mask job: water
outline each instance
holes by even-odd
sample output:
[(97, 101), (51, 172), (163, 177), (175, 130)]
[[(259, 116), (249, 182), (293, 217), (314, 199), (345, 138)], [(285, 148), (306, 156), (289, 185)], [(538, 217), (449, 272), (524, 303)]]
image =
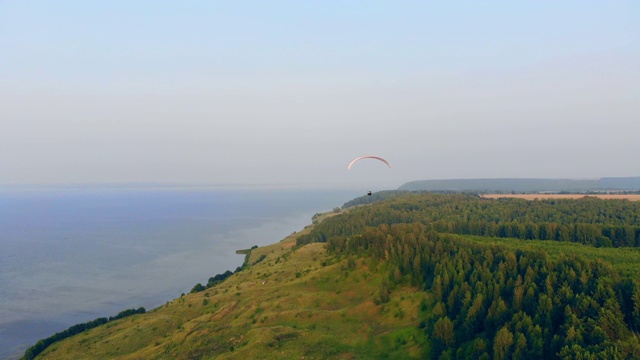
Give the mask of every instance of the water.
[(80, 322), (117, 314), (121, 310), (143, 306), (149, 310), (188, 292), (197, 282), (205, 284), (210, 276), (241, 266), (244, 256), (234, 254), (235, 250), (274, 243), (309, 224), (314, 213), (330, 210), (361, 194), (348, 190), (237, 189), (223, 188), (195, 189), (163, 188), (82, 188), (24, 189), (0, 190), (0, 359), (13, 358), (20, 355), (38, 340)]

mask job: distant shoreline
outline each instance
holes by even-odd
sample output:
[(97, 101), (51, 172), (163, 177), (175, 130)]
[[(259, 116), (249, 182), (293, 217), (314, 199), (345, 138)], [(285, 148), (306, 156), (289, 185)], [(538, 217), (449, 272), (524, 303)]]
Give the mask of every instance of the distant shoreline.
[(595, 179), (587, 179), (531, 178), (489, 178), (467, 179), (429, 180), (422, 180), (409, 182), (402, 185), (398, 190), (421, 191), (440, 191), (494, 193), (581, 193), (591, 192), (600, 193), (614, 191), (635, 192), (640, 191), (640, 177), (606, 177)]
[(571, 194), (539, 194), (484, 194), (480, 197), (493, 199), (506, 198), (516, 198), (530, 200), (541, 199), (577, 199), (585, 197), (593, 197), (601, 199), (624, 199), (632, 201), (640, 201), (640, 194), (583, 194), (579, 193)]
[[(330, 190), (361, 191), (361, 185), (357, 183), (339, 182), (295, 183), (163, 183), (141, 182), (121, 183), (115, 182), (113, 183), (0, 183), (0, 190), (299, 190), (303, 191), (312, 190)], [(395, 184), (387, 184), (391, 188), (395, 188)]]

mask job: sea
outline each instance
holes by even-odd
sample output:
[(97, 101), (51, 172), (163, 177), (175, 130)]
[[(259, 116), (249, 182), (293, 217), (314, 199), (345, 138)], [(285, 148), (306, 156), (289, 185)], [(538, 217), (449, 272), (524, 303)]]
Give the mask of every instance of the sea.
[(16, 359), (37, 341), (76, 324), (102, 317), (113, 316), (125, 309), (144, 307), (149, 310), (187, 293), (198, 283), (206, 284), (208, 278), (243, 265), (244, 256), (235, 254), (236, 250), (275, 243), (310, 224), (314, 213), (329, 211), (364, 193), (357, 189), (315, 188), (311, 189), (283, 186), (77, 186), (35, 187), (13, 186), (0, 189), (0, 359)]

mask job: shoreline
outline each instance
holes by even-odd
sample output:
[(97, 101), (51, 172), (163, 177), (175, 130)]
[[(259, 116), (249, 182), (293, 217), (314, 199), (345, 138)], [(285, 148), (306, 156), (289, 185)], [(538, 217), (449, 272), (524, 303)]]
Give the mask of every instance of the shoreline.
[(481, 197), (490, 199), (511, 198), (515, 198), (529, 200), (563, 199), (579, 199), (585, 197), (590, 197), (609, 200), (615, 199), (619, 200), (640, 201), (640, 194), (585, 194), (577, 193), (575, 194), (482, 194)]
[[(267, 244), (261, 246), (255, 245), (250, 248), (235, 250), (235, 254), (240, 255), (244, 255), (244, 259), (240, 266), (233, 271), (228, 269), (227, 271), (231, 271), (232, 275), (236, 273), (238, 268), (244, 268), (245, 266), (250, 264), (250, 261), (253, 250), (290, 243), (286, 245), (295, 245), (295, 238), (306, 230), (312, 228), (315, 223), (311, 222), (305, 225), (304, 225), (302, 229), (296, 230), (277, 241)], [(3, 359), (0, 360), (17, 360), (22, 359), (26, 351), (34, 346), (38, 342), (46, 339), (54, 335), (68, 330), (68, 329), (83, 323), (81, 322), (70, 326), (67, 328), (37, 340), (31, 344), (27, 344), (24, 349), (15, 348), (16, 352)], [(178, 300), (187, 294), (191, 293), (186, 291), (179, 296), (172, 297), (168, 300), (159, 303), (155, 306), (150, 306), (146, 312), (152, 312), (168, 304)], [(322, 215), (322, 218), (332, 214), (332, 211), (317, 213)], [(87, 321), (89, 322), (94, 321), (106, 316), (102, 315), (93, 319)], [(211, 276), (210, 278), (221, 275), (222, 273)], [(190, 289), (196, 285), (187, 285)], [(77, 336), (82, 333), (80, 333), (73, 336)], [(131, 309), (123, 309), (122, 311)], [(104, 326), (104, 324), (98, 326)], [(114, 316), (114, 314), (109, 316)]]
[[(186, 293), (198, 282), (206, 283), (210, 277), (241, 266), (248, 260), (234, 257), (236, 250), (250, 248), (253, 244), (262, 247), (277, 243), (291, 234), (292, 230), (299, 231), (310, 224), (312, 215), (319, 210), (326, 210), (352, 197), (352, 191), (270, 191), (258, 190), (203, 191), (202, 196), (180, 191), (120, 191), (104, 193), (100, 191), (63, 192), (54, 196), (36, 189), (0, 192), (17, 209), (4, 221), (23, 226), (10, 227), (3, 237), (2, 248), (4, 276), (14, 271), (19, 275), (9, 283), (3, 301), (15, 301), (16, 306), (10, 304), (3, 310), (12, 312), (0, 325), (0, 359), (16, 359), (37, 342), (71, 326), (101, 317), (114, 315), (124, 309), (142, 307), (150, 310), (160, 307)], [(38, 256), (37, 261), (19, 262), (27, 244), (13, 240), (23, 228), (38, 230), (18, 235), (32, 240), (41, 253), (28, 252), (31, 260)], [(73, 255), (75, 260), (48, 264), (52, 253), (46, 246), (53, 244), (40, 239), (54, 239), (57, 244), (53, 252), (59, 260)], [(111, 258), (118, 260), (118, 268), (90, 260), (96, 247), (101, 251), (98, 259)], [(73, 296), (59, 300), (56, 292), (65, 291)], [(93, 271), (76, 271), (80, 266), (97, 266)], [(111, 227), (111, 222), (126, 216), (128, 220)], [(39, 217), (45, 217), (49, 221), (35, 228)], [(37, 206), (42, 216), (35, 217), (31, 209)], [(168, 281), (167, 291), (156, 292)], [(258, 257), (254, 250), (248, 262)], [(174, 268), (185, 274), (174, 276)], [(86, 309), (90, 301), (98, 305)], [(47, 313), (55, 308), (53, 316)], [(32, 311), (24, 310), (28, 305)]]

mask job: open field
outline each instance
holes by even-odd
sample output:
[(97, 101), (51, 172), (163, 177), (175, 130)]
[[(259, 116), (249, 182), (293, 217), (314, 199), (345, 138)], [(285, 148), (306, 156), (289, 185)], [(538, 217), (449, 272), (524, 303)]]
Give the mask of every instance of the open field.
[(638, 278), (640, 274), (640, 248), (625, 247), (617, 248), (598, 248), (591, 246), (577, 243), (548, 240), (524, 240), (512, 238), (507, 238), (487, 237), (468, 235), (457, 235), (461, 238), (480, 243), (489, 244), (498, 244), (506, 246), (514, 250), (544, 250), (552, 259), (556, 259), (562, 255), (576, 255), (592, 260), (602, 260), (611, 264), (621, 275), (632, 278)]
[(519, 198), (529, 200), (540, 199), (576, 199), (581, 198), (586, 196), (599, 198), (602, 199), (626, 199), (632, 201), (640, 201), (640, 194), (483, 194), (482, 197), (494, 199), (501, 198)]

